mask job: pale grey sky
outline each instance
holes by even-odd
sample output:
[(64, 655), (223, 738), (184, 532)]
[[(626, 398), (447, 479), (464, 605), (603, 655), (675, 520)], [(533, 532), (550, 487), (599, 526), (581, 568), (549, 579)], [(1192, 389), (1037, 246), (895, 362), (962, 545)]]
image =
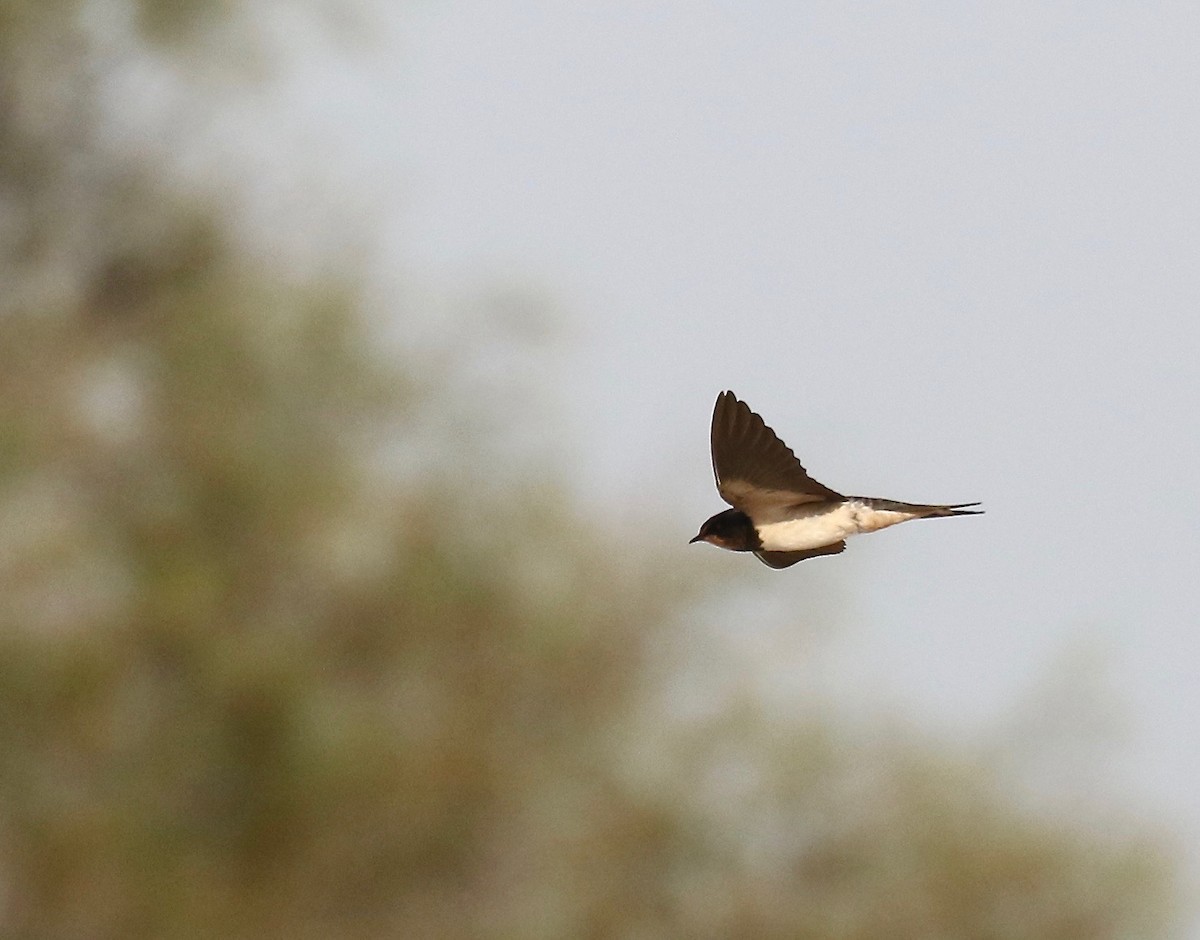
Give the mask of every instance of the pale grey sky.
[(923, 501), (985, 500), (986, 517), (914, 524), (853, 542), (844, 557), (755, 576), (780, 605), (802, 619), (834, 581), (846, 605), (838, 675), (849, 696), (902, 707), (935, 726), (970, 727), (1002, 717), (1073, 649), (1098, 654), (1131, 738), (1129, 779), (1200, 827), (1200, 498), (1197, 494), (1200, 296), (1200, 7), (1187, 3), (759, 3), (611, 2), (603, 4), (448, 0), (406, 14), (395, 118), (405, 170), (392, 236), (408, 269), (444, 283), (492, 278), (543, 287), (571, 319), (563, 400), (589, 499), (652, 504), (680, 522), (680, 565), (707, 548), (682, 544), (719, 504), (710, 477), (706, 429), (715, 393), (730, 387), (765, 416), (817, 478), (845, 491)]

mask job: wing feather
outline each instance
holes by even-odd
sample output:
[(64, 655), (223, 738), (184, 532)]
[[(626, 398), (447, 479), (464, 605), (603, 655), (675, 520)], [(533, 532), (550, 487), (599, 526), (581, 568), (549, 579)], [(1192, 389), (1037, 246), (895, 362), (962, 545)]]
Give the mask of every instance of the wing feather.
[(785, 568), (810, 558), (841, 553), (846, 548), (845, 540), (814, 549), (790, 552), (766, 551), (761, 550), (754, 552), (760, 561), (772, 568), (779, 569)]
[(812, 479), (795, 455), (753, 411), (729, 390), (718, 395), (713, 415), (711, 441), (713, 467), (719, 493), (726, 502), (749, 515), (790, 505), (844, 499), (841, 494)]

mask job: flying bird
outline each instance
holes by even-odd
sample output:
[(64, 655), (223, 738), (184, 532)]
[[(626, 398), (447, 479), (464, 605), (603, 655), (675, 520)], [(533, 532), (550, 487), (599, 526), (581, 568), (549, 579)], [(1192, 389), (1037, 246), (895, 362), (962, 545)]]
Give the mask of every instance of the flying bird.
[(710, 433), (712, 460), (719, 495), (733, 507), (707, 519), (691, 542), (703, 541), (731, 551), (752, 552), (765, 564), (778, 570), (813, 557), (843, 552), (846, 538), (915, 519), (981, 514), (978, 502), (948, 505), (913, 504), (885, 499), (843, 495), (812, 479), (795, 455), (755, 413), (729, 390), (717, 396)]

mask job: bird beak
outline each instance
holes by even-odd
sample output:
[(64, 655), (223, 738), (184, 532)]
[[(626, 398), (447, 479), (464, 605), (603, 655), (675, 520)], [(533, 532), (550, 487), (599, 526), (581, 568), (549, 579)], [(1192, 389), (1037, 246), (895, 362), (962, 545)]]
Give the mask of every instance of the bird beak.
[(696, 536), (689, 540), (689, 544), (695, 543), (695, 542), (704, 540), (702, 534), (697, 534)]

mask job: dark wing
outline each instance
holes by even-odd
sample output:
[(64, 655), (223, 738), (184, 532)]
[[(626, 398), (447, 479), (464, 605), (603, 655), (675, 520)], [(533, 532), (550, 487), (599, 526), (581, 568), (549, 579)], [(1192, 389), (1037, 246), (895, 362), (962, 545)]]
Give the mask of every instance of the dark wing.
[(765, 564), (772, 568), (779, 569), (785, 568), (804, 560), (810, 558), (841, 553), (846, 547), (845, 541), (839, 541), (830, 545), (808, 550), (789, 552), (767, 551), (756, 551), (755, 555)]
[(763, 511), (812, 502), (845, 499), (842, 495), (812, 479), (792, 452), (756, 414), (729, 390), (718, 395), (714, 410), (711, 433), (712, 460), (719, 493), (726, 502), (750, 516)]

